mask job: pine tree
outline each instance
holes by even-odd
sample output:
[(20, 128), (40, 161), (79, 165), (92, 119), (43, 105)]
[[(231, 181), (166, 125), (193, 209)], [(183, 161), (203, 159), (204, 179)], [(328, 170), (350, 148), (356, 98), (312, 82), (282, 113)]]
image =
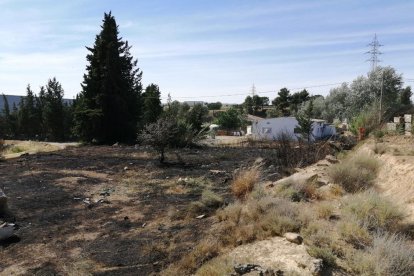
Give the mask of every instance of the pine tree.
[(308, 106), (305, 111), (304, 114), (297, 116), (298, 126), (295, 131), (295, 132), (299, 132), (302, 136), (302, 137), (306, 139), (309, 144), (312, 138), (313, 126), (312, 118), (313, 110), (313, 100), (310, 100)]
[(18, 118), (18, 127), (20, 135), (25, 138), (32, 139), (38, 134), (40, 133), (40, 121), (37, 115), (36, 97), (30, 87), (29, 84), (26, 89), (26, 97), (22, 98), (19, 105)]
[(142, 96), (143, 96), (143, 120), (145, 125), (148, 124), (156, 122), (163, 110), (160, 97), (161, 95), (159, 88), (156, 84), (151, 84), (146, 87), (145, 91)]
[(290, 113), (289, 107), (291, 103), (291, 98), (290, 91), (286, 88), (282, 88), (278, 93), (278, 97), (275, 98), (272, 102), (272, 103), (277, 109), (279, 111), (284, 115), (282, 116), (290, 116), (291, 111)]
[(49, 80), (46, 86), (45, 100), (43, 112), (43, 118), (44, 126), (46, 131), (46, 135), (49, 139), (57, 141), (61, 141), (65, 138), (64, 127), (64, 120), (63, 99), (64, 91), (60, 83), (54, 78)]
[(4, 103), (4, 108), (2, 113), (3, 123), (2, 130), (2, 134), (0, 138), (10, 138), (13, 136), (12, 131), (12, 123), (11, 118), (10, 109), (7, 97), (4, 94), (2, 95)]
[(142, 89), (141, 82), (142, 73), (137, 66), (137, 60), (134, 60), (130, 53), (130, 46), (119, 37), (118, 27), (113, 16), (105, 13), (101, 32), (96, 37), (95, 42), (93, 47), (86, 47), (90, 53), (87, 56), (88, 63), (82, 86), (82, 90), (78, 97), (74, 115), (75, 121), (75, 130), (77, 134), (82, 140), (89, 141), (95, 140), (102, 143), (125, 142), (130, 142), (135, 140), (137, 129), (141, 116), (141, 93)]

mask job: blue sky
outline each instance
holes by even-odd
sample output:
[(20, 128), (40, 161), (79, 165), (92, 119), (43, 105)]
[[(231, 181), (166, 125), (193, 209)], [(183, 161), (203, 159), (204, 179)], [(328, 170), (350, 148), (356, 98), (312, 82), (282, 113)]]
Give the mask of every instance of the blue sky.
[(35, 91), (50, 78), (55, 76), (62, 84), (67, 98), (71, 98), (79, 92), (86, 64), (86, 46), (93, 46), (95, 35), (99, 32), (103, 13), (111, 10), (117, 21), (121, 36), (133, 46), (132, 52), (143, 72), (143, 84), (155, 83), (159, 85), (164, 100), (169, 92), (174, 100), (197, 100), (231, 102), (241, 102), (250, 92), (253, 82), (260, 93), (273, 99), (280, 88), (287, 87), (293, 91), (306, 87), (311, 93), (326, 95), (332, 86), (312, 87), (352, 80), (359, 75), (366, 74), (370, 67), (364, 52), (369, 50), (367, 46), (376, 32), (382, 47), (381, 65), (391, 65), (406, 78), (414, 80), (414, 1), (320, 1), (213, 0), (207, 1), (196, 0), (176, 1), (161, 0), (143, 1), (99, 1), (73, 0), (69, 1), (33, 0), (0, 0), (0, 92), (7, 94), (24, 95), (26, 86), (29, 82)]

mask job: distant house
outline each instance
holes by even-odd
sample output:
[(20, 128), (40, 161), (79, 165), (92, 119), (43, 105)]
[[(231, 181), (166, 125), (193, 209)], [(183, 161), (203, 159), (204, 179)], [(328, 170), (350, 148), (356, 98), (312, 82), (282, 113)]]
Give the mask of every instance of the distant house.
[[(283, 135), (287, 135), (291, 139), (296, 141), (301, 135), (295, 131), (298, 126), (298, 120), (294, 117), (279, 117), (277, 118), (259, 119), (252, 121), (251, 131), (251, 135), (256, 139), (274, 140), (278, 140)], [(336, 134), (336, 129), (332, 124), (327, 124), (325, 120), (312, 119), (313, 123), (312, 140), (316, 140), (321, 139), (332, 136)]]
[(184, 101), (183, 104), (187, 104), (188, 106), (192, 107), (198, 104), (205, 105), (207, 105), (207, 103), (202, 101)]

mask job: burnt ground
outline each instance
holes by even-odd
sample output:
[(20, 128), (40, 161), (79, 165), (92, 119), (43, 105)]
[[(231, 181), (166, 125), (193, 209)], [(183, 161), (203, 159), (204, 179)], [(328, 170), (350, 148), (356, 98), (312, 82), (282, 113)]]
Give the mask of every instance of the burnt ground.
[[(40, 153), (0, 162), (0, 184), (9, 198), (10, 215), (7, 220), (16, 222), (20, 227), (17, 233), (19, 238), (11, 242), (0, 244), (0, 275), (146, 275), (157, 274), (189, 252), (215, 222), (212, 212), (202, 219), (196, 219), (197, 214), (191, 214), (187, 212), (190, 203), (198, 200), (205, 185), (229, 200), (229, 183), (235, 169), (252, 164), (256, 158), (270, 150), (261, 149), (211, 148), (179, 150), (178, 154), (169, 153), (166, 158), (173, 163), (165, 165), (159, 165), (153, 152), (147, 149), (136, 149), (129, 147), (82, 146), (69, 148), (53, 153)], [(280, 174), (274, 173), (276, 179)]]

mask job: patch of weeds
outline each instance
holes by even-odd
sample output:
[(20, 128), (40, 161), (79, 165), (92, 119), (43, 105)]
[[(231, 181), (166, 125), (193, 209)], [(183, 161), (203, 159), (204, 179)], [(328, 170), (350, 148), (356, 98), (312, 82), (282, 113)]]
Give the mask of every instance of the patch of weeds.
[(343, 240), (352, 245), (357, 249), (361, 249), (371, 244), (372, 240), (372, 236), (370, 234), (368, 230), (365, 226), (361, 226), (359, 222), (352, 218), (348, 218), (339, 223), (337, 228)]
[(278, 193), (283, 197), (287, 198), (294, 202), (306, 201), (313, 200), (321, 198), (321, 196), (317, 190), (318, 186), (314, 181), (302, 181), (294, 182), (291, 178), (281, 183), (278, 189)]
[(413, 275), (414, 267), (414, 249), (408, 240), (404, 237), (400, 235), (384, 233), (379, 233), (374, 236), (372, 245), (365, 250), (361, 250), (353, 253), (349, 258), (349, 265), (354, 273), (358, 275), (393, 275), (397, 276), (404, 275)]
[(332, 181), (342, 186), (345, 191), (353, 193), (368, 189), (373, 186), (376, 177), (379, 169), (379, 161), (370, 155), (364, 155), (360, 154), (349, 158), (344, 159), (342, 163), (336, 164), (330, 167), (328, 173)]
[[(225, 238), (227, 243), (250, 241), (257, 239), (264, 239), (271, 236), (282, 235), (287, 232), (298, 231), (301, 227), (301, 222), (298, 218), (299, 211), (297, 205), (285, 199), (267, 196), (258, 200), (250, 199), (242, 203), (238, 202), (231, 204), (217, 213), (219, 220), (223, 222), (220, 236)], [(228, 237), (229, 234), (232, 238)]]
[(372, 149), (373, 150), (375, 154), (377, 154), (381, 155), (387, 152), (388, 148), (387, 147), (384, 143), (375, 143)]
[(308, 247), (308, 254), (315, 258), (322, 259), (324, 265), (330, 267), (335, 267), (336, 265), (336, 257), (332, 251), (331, 248), (327, 247), (319, 247), (312, 245)]
[(343, 205), (342, 207), (344, 214), (355, 218), (358, 224), (366, 227), (370, 231), (397, 231), (401, 225), (402, 221), (405, 216), (401, 208), (387, 199), (379, 195), (377, 192), (371, 190), (363, 193), (352, 195), (343, 199)]
[(181, 185), (185, 188), (190, 190), (191, 193), (201, 193), (206, 187), (210, 187), (212, 185), (210, 181), (207, 179), (203, 177), (194, 178), (188, 177), (184, 178), (181, 178), (177, 180), (177, 184), (180, 185)]
[(248, 194), (252, 191), (255, 185), (259, 181), (260, 177), (260, 171), (258, 168), (252, 167), (252, 168), (242, 171), (239, 172), (235, 177), (231, 184), (231, 190), (234, 196), (239, 199), (243, 200), (247, 198)]
[(329, 202), (321, 202), (315, 206), (316, 213), (319, 219), (329, 219), (334, 213), (334, 206)]
[(220, 250), (220, 246), (217, 240), (211, 238), (202, 240), (199, 244), (195, 246), (191, 252), (183, 257), (178, 263), (174, 264), (162, 274), (167, 275), (191, 275), (201, 266), (208, 261), (219, 255)]
[(210, 208), (216, 208), (220, 207), (223, 203), (223, 197), (212, 191), (208, 189), (207, 189), (202, 192), (201, 201), (204, 205)]
[(17, 146), (13, 146), (8, 150), (12, 153), (20, 153), (25, 151), (26, 150), (21, 147)]
[(203, 265), (200, 269), (198, 269), (195, 275), (198, 276), (210, 276), (231, 275), (234, 271), (234, 266), (233, 262), (229, 258), (223, 257), (217, 257)]
[(189, 214), (200, 214), (204, 213), (209, 212), (213, 209), (216, 209), (223, 205), (224, 200), (223, 200), (222, 196), (219, 195), (208, 189), (207, 189), (202, 192), (201, 199), (198, 201), (192, 202), (189, 204), (188, 211)]

